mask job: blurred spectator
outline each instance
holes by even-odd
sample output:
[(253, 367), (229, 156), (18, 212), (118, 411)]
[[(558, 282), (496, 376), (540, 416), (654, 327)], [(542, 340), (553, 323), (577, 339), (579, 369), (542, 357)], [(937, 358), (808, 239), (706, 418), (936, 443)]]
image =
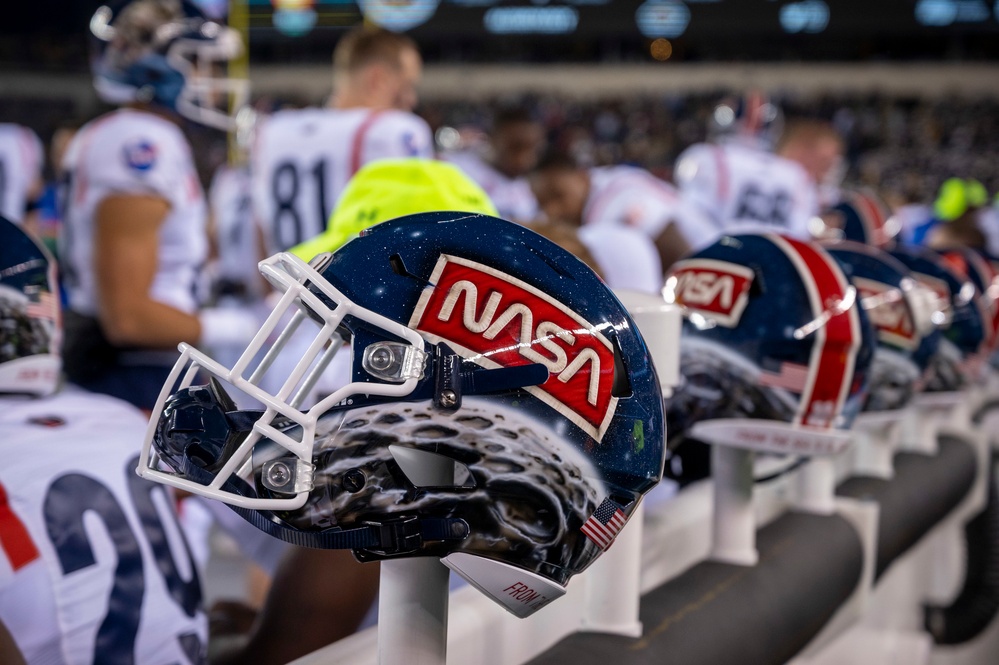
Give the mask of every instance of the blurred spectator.
[(417, 102), (417, 89), (423, 64), (414, 42), (406, 36), (378, 28), (361, 27), (340, 38), (334, 53), (334, 92), (330, 108), (311, 108), (280, 111), (260, 122), (252, 151), (253, 211), (266, 237), (268, 253), (282, 251), (323, 233), (330, 214), (349, 179), (365, 164), (382, 158), (433, 157), (433, 137), (426, 122), (411, 113)]
[(488, 145), (445, 155), (444, 159), (458, 166), (484, 189), (496, 207), (501, 218), (513, 221), (526, 222), (534, 219), (538, 212), (537, 202), (526, 177), (536, 166), (543, 150), (545, 137), (541, 125), (524, 108), (509, 108), (498, 112), (493, 120)]

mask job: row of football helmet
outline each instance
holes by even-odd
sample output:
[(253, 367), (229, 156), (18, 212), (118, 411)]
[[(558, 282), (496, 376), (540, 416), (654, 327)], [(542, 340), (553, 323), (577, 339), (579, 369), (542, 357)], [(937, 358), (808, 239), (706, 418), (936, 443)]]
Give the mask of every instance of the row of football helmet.
[[(729, 236), (675, 265), (668, 276), (664, 301), (683, 306), (685, 322), (680, 344), (682, 383), (665, 403), (646, 343), (623, 305), (590, 269), (562, 248), (518, 225), (484, 216), (442, 212), (408, 217), (375, 226), (333, 254), (322, 254), (309, 263), (283, 253), (261, 263), (261, 271), (281, 295), (272, 315), (231, 368), (186, 345), (153, 415), (139, 469), (146, 477), (229, 503), (254, 525), (286, 541), (320, 547), (353, 549), (361, 559), (435, 555), (512, 612), (524, 617), (565, 592), (565, 584), (609, 547), (642, 498), (660, 480), (668, 452), (682, 450), (696, 424), (731, 418), (756, 419), (767, 437), (781, 427), (842, 433), (862, 410), (901, 410), (919, 390), (956, 390), (981, 380), (985, 361), (995, 345), (997, 270), (989, 258), (966, 249), (943, 254), (908, 247), (887, 251), (849, 239), (815, 244), (772, 234)], [(57, 292), (48, 256), (6, 222), (4, 247), (25, 249), (0, 274), (6, 336), (0, 382), (43, 394), (55, 385), (58, 348)], [(267, 376), (293, 333), (302, 326), (313, 328), (313, 340), (285, 377)], [(301, 401), (339, 365), (342, 379), (312, 405)]]
[[(626, 310), (603, 283), (566, 251), (518, 226), (489, 217), (436, 213), (380, 224), (334, 253), (306, 263), (283, 254), (263, 263), (262, 270), (284, 297), (258, 336), (233, 367), (225, 367), (192, 348), (185, 348), (171, 385), (164, 387), (140, 470), (162, 482), (228, 502), (260, 528), (294, 543), (354, 549), (362, 559), (435, 555), (511, 611), (525, 616), (564, 592), (564, 584), (606, 550), (646, 492), (659, 481), (668, 447), (678, 448), (695, 424), (732, 417), (756, 419), (768, 437), (779, 423), (790, 429), (843, 432), (861, 410), (900, 410), (919, 389), (955, 390), (972, 380), (990, 341), (985, 302), (972, 282), (927, 250), (897, 250), (894, 257), (869, 245), (843, 240), (826, 247), (777, 235), (729, 236), (673, 267), (664, 294), (685, 310), (681, 347), (683, 383), (664, 405), (647, 347)], [(261, 389), (270, 362), (281, 348), (288, 311), (292, 328), (311, 320), (316, 340), (275, 394)], [(342, 385), (306, 409), (298, 402), (342, 350), (349, 366)], [(510, 589), (522, 584), (540, 594), (526, 605)]]
[[(895, 248), (895, 222), (873, 196), (851, 195), (815, 226), (825, 246), (776, 235), (730, 235), (672, 267), (664, 300), (683, 307), (685, 320), (680, 346), (682, 383), (665, 403), (645, 341), (622, 304), (598, 277), (565, 250), (522, 227), (490, 217), (442, 212), (379, 224), (338, 250), (306, 262), (283, 253), (261, 263), (261, 272), (281, 295), (272, 314), (232, 367), (186, 345), (155, 409), (138, 469), (143, 476), (227, 503), (260, 529), (295, 544), (352, 550), (364, 560), (433, 555), (516, 615), (526, 617), (564, 593), (566, 583), (609, 548), (645, 494), (660, 481), (668, 455), (691, 449), (694, 425), (732, 418), (756, 419), (762, 437), (786, 430), (845, 432), (861, 410), (901, 410), (919, 390), (956, 390), (978, 380), (996, 339), (996, 263), (979, 254)], [(216, 76), (218, 65), (239, 56), (239, 37), (182, 0), (142, 0), (98, 11), (92, 22), (97, 89), (107, 102), (151, 102), (207, 125), (234, 130), (246, 93), (245, 84)], [(13, 341), (0, 348), (0, 378), (44, 394), (55, 385), (59, 321), (48, 259), (41, 252), (1, 267), (0, 306)], [(720, 130), (760, 136), (779, 131), (780, 111), (772, 102), (750, 96), (713, 114)], [(309, 346), (288, 344), (302, 326), (314, 333)], [(291, 363), (274, 362), (288, 352), (302, 354)]]

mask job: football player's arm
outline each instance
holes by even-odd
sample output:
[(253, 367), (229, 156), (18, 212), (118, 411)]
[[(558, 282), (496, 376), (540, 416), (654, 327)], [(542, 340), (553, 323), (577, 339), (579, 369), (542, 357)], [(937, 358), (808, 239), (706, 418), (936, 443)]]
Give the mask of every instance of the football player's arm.
[(0, 621), (0, 663), (7, 665), (25, 665), (25, 661), (18, 647), (4, 624)]
[(670, 221), (654, 239), (654, 243), (660, 258), (662, 268), (664, 272), (680, 259), (691, 253), (692, 248), (676, 222)]
[(288, 552), (277, 569), (264, 605), (259, 614), (253, 631), (244, 648), (215, 661), (215, 665), (281, 665), (328, 645), (355, 632), (375, 599), (378, 590), (379, 566), (373, 563), (359, 564), (348, 550), (325, 550), (296, 547)]
[(718, 172), (719, 158), (715, 147), (699, 144), (685, 150), (677, 160), (674, 170), (674, 180), (677, 187), (686, 199), (707, 214), (714, 216), (721, 205), (725, 187)]
[(113, 344), (154, 348), (172, 348), (182, 341), (197, 342), (200, 332), (200, 325), (197, 317), (154, 300), (149, 296), (158, 265), (159, 231), (170, 209), (169, 202), (157, 196), (134, 194), (114, 194), (101, 201), (96, 212), (93, 260), (98, 298), (98, 316), (107, 337)]

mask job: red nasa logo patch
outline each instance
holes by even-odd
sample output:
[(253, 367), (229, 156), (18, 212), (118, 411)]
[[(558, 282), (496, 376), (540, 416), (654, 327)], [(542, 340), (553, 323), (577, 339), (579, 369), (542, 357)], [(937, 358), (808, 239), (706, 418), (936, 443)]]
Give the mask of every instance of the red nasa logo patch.
[(549, 295), (509, 275), (482, 264), (453, 256), (441, 255), (429, 281), (435, 285), (424, 290), (408, 324), (436, 342), (443, 341), (462, 353), (470, 361), (487, 368), (507, 367), (536, 363), (544, 365), (550, 372), (547, 382), (526, 390), (567, 417), (599, 442), (615, 413), (617, 399), (611, 395), (614, 375), (614, 352), (610, 341), (593, 325)]
[(668, 302), (683, 306), (686, 310), (700, 313), (720, 325), (731, 328), (737, 325), (748, 302), (749, 290), (754, 278), (752, 268), (713, 259), (688, 259), (677, 263), (667, 279), (664, 294)]
[(914, 321), (909, 307), (900, 291), (884, 283), (854, 276), (853, 281), (868, 317), (877, 330), (878, 337), (885, 342), (907, 349), (915, 349), (918, 345)]

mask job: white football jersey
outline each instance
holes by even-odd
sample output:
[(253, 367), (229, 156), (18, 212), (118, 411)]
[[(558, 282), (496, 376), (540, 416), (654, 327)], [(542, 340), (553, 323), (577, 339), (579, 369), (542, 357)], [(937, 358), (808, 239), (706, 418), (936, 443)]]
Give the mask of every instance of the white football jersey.
[(511, 221), (526, 222), (533, 221), (538, 215), (538, 203), (526, 177), (510, 178), (499, 172), (476, 152), (470, 150), (446, 154), (443, 159), (457, 166), (486, 192), (502, 219)]
[(113, 194), (144, 194), (162, 198), (169, 202), (170, 209), (160, 228), (157, 270), (149, 294), (152, 299), (188, 313), (194, 313), (198, 304), (195, 295), (196, 280), (207, 253), (206, 221), (207, 207), (188, 143), (180, 129), (170, 121), (150, 113), (122, 108), (86, 124), (75, 136), (64, 157), (63, 170), (69, 185), (64, 193), (66, 210), (60, 250), (61, 265), (71, 310), (93, 316), (97, 313), (95, 274), (93, 268), (93, 244), (96, 212), (101, 201)]
[(70, 387), (61, 393), (45, 399), (0, 398), (0, 441), (6, 457), (0, 468), (0, 617), (29, 663), (85, 665), (95, 662), (124, 662), (153, 665), (203, 663), (207, 640), (207, 622), (201, 606), (201, 581), (174, 514), (172, 499), (164, 487), (139, 478), (134, 471), (147, 422), (138, 410), (119, 400)]
[(658, 294), (663, 286), (664, 278), (660, 257), (653, 243), (643, 231), (635, 229), (607, 224), (585, 225), (579, 229), (579, 238), (593, 257), (607, 285), (613, 289), (625, 289), (654, 294)]
[(638, 229), (654, 240), (671, 223), (675, 223), (678, 229), (693, 249), (698, 249), (710, 243), (714, 236), (710, 229), (710, 222), (702, 212), (685, 200), (673, 186), (640, 168), (628, 166), (590, 168), (590, 193), (583, 211), (583, 226), (602, 224), (616, 224)]
[(259, 291), (260, 277), (257, 264), (262, 259), (257, 241), (256, 228), (253, 221), (251, 188), (252, 182), (249, 168), (224, 165), (216, 170), (209, 188), (209, 205), (214, 224), (214, 232), (218, 255), (215, 277), (243, 287), (246, 295)]
[(29, 128), (14, 124), (0, 123), (0, 214), (14, 222), (23, 219), (28, 201), (28, 196), (34, 186), (41, 180), (44, 163), (44, 149), (38, 136)]
[(808, 226), (809, 220), (819, 213), (817, 186), (798, 163), (753, 147), (737, 143), (727, 143), (718, 145), (702, 143), (691, 146), (679, 156), (674, 173), (674, 177), (683, 195), (709, 215), (715, 226), (714, 238), (729, 233), (779, 232), (803, 240), (811, 240)]
[(433, 158), (433, 141), (429, 126), (422, 119), (411, 113), (395, 110), (309, 108), (280, 111), (261, 121), (252, 150), (254, 213), (264, 232), (270, 254), (282, 251), (322, 233), (339, 196), (352, 176), (365, 164), (379, 159), (412, 157)]

